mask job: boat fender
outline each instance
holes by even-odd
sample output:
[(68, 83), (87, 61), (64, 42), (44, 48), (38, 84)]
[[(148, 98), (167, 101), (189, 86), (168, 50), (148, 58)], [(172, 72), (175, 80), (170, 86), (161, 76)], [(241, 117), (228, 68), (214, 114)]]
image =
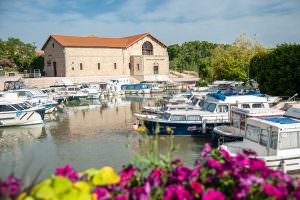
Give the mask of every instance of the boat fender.
[(137, 131), (138, 130), (138, 126), (137, 123), (134, 123), (132, 126), (132, 131)]

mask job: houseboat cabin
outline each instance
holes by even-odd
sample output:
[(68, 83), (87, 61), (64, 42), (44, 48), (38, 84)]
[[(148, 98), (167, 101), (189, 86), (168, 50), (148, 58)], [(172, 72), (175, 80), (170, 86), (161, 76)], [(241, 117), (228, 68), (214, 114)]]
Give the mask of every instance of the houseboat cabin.
[(225, 149), (231, 153), (231, 154), (235, 154), (242, 151), (244, 149), (254, 150), (257, 154), (257, 156), (265, 160), (268, 166), (274, 168), (278, 168), (283, 167), (285, 171), (296, 170), (300, 169), (300, 120), (294, 118), (286, 117), (268, 117), (264, 118), (251, 118), (247, 119), (245, 134), (244, 140), (240, 142), (230, 142), (222, 144), (220, 147)]

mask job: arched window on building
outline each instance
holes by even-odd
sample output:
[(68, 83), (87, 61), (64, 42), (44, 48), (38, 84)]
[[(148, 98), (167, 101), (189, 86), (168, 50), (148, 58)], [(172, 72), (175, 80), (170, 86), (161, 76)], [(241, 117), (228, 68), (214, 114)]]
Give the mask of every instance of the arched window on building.
[(142, 55), (153, 55), (153, 46), (150, 42), (146, 41), (142, 46)]

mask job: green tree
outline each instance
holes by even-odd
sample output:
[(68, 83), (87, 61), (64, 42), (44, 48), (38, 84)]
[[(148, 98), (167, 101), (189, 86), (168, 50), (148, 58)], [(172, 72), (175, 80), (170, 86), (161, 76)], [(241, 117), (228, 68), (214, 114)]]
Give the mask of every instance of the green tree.
[(32, 64), (36, 58), (37, 56), (35, 49), (36, 49), (35, 45), (29, 43), (25, 43), (19, 39), (17, 38), (8, 38), (8, 40), (6, 41), (0, 40), (0, 60), (2, 60), (7, 59), (17, 67), (18, 71), (30, 70), (32, 66)]
[(268, 52), (260, 53), (253, 57), (250, 63), (250, 77), (255, 79), (259, 84), (260, 90), (265, 93), (273, 95), (284, 96), (291, 96), (296, 93), (300, 94), (300, 87), (299, 89), (300, 81), (300, 44), (282, 44)]
[(209, 64), (208, 59), (211, 55), (212, 52), (214, 48), (216, 48), (217, 44), (212, 43), (205, 41), (189, 41), (191, 42), (186, 42), (181, 45), (181, 46), (177, 44), (168, 46), (168, 51), (170, 62), (170, 68), (181, 72), (185, 70), (188, 70), (198, 72), (201, 78), (202, 76), (204, 79), (207, 75), (208, 68)]
[(215, 48), (210, 59), (211, 68), (210, 75), (211, 79), (215, 80), (219, 79), (236, 80), (245, 80), (248, 76), (248, 71), (251, 59), (258, 53), (267, 51), (258, 41), (255, 36), (253, 39), (247, 39), (246, 34), (242, 34), (237, 38), (232, 45), (220, 45)]

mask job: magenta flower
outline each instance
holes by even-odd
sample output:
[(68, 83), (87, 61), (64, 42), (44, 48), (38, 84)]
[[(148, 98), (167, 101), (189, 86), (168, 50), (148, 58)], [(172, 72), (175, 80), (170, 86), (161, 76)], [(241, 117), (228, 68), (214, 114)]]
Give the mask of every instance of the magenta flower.
[(241, 187), (235, 188), (233, 192), (232, 197), (235, 199), (245, 199), (245, 198), (247, 195), (249, 191), (249, 187), (245, 187), (243, 186)]
[(176, 159), (172, 161), (171, 164), (174, 165), (178, 165), (182, 162), (181, 161), (180, 159)]
[(221, 192), (217, 190), (211, 189), (210, 189), (205, 193), (203, 194), (202, 199), (203, 200), (225, 200), (225, 195)]
[(163, 196), (163, 200), (192, 200), (193, 198), (192, 194), (190, 194), (188, 190), (187, 190), (181, 185), (171, 185), (166, 188)]
[(238, 154), (234, 157), (234, 161), (242, 168), (243, 168), (251, 163), (250, 162), (250, 161), (248, 157), (242, 154)]
[(243, 153), (248, 156), (256, 156), (257, 155), (255, 151), (253, 151), (250, 149), (243, 149)]
[(229, 152), (224, 149), (221, 149), (220, 151), (223, 156), (224, 156), (225, 160), (229, 161), (231, 158), (230, 154), (228, 153)]
[(213, 168), (217, 170), (221, 170), (222, 169), (222, 165), (217, 161), (211, 158), (208, 158), (207, 161), (208, 165)]
[(125, 184), (124, 185), (129, 182), (132, 176), (134, 176), (136, 169), (131, 165), (128, 166), (120, 171), (120, 173), (119, 173), (121, 177), (121, 184)]
[(116, 200), (128, 200), (128, 197), (127, 196), (123, 194), (120, 194), (115, 197), (113, 198)]
[(254, 159), (250, 159), (250, 170), (253, 172), (261, 171), (266, 170), (266, 165), (264, 161), (259, 159), (253, 158)]
[(274, 197), (278, 200), (285, 199), (285, 196), (284, 191), (282, 191), (271, 184), (264, 183), (263, 186), (263, 190), (264, 188), (265, 194), (267, 194), (268, 196), (272, 196)]
[(55, 175), (57, 176), (61, 176), (69, 178), (70, 180), (74, 182), (75, 181), (79, 179), (79, 175), (70, 165), (66, 165), (66, 166), (58, 168), (56, 168), (56, 170)]
[(203, 185), (200, 183), (195, 181), (191, 181), (193, 182), (190, 182), (190, 187), (198, 194), (202, 194), (203, 192)]
[(8, 176), (2, 183), (0, 179), (0, 197), (6, 197), (4, 196), (13, 197), (13, 198), (16, 197), (21, 193), (21, 187), (22, 183), (21, 180), (16, 178), (17, 177), (12, 176)]
[(174, 182), (188, 181), (190, 173), (191, 173), (191, 170), (186, 166), (182, 165), (177, 167), (171, 172), (171, 174), (169, 178), (169, 182), (173, 182), (176, 181)]
[(149, 181), (152, 186), (157, 187), (163, 184), (163, 182), (162, 175), (166, 173), (166, 170), (162, 168), (155, 168), (155, 170), (154, 168), (148, 177), (148, 179)]
[(201, 153), (200, 156), (200, 158), (205, 158), (211, 151), (211, 147), (207, 142), (204, 146), (204, 148)]
[(96, 187), (93, 192), (93, 194), (96, 194), (97, 198), (97, 200), (106, 200), (111, 198), (111, 196), (108, 190), (102, 187)]
[(151, 189), (150, 183), (148, 182), (146, 182), (145, 185), (135, 188), (132, 191), (134, 197), (136, 197), (133, 199), (144, 200), (148, 200), (150, 195)]
[(293, 197), (297, 198), (295, 199), (300, 199), (300, 183), (299, 181), (297, 186), (296, 191), (293, 192)]

